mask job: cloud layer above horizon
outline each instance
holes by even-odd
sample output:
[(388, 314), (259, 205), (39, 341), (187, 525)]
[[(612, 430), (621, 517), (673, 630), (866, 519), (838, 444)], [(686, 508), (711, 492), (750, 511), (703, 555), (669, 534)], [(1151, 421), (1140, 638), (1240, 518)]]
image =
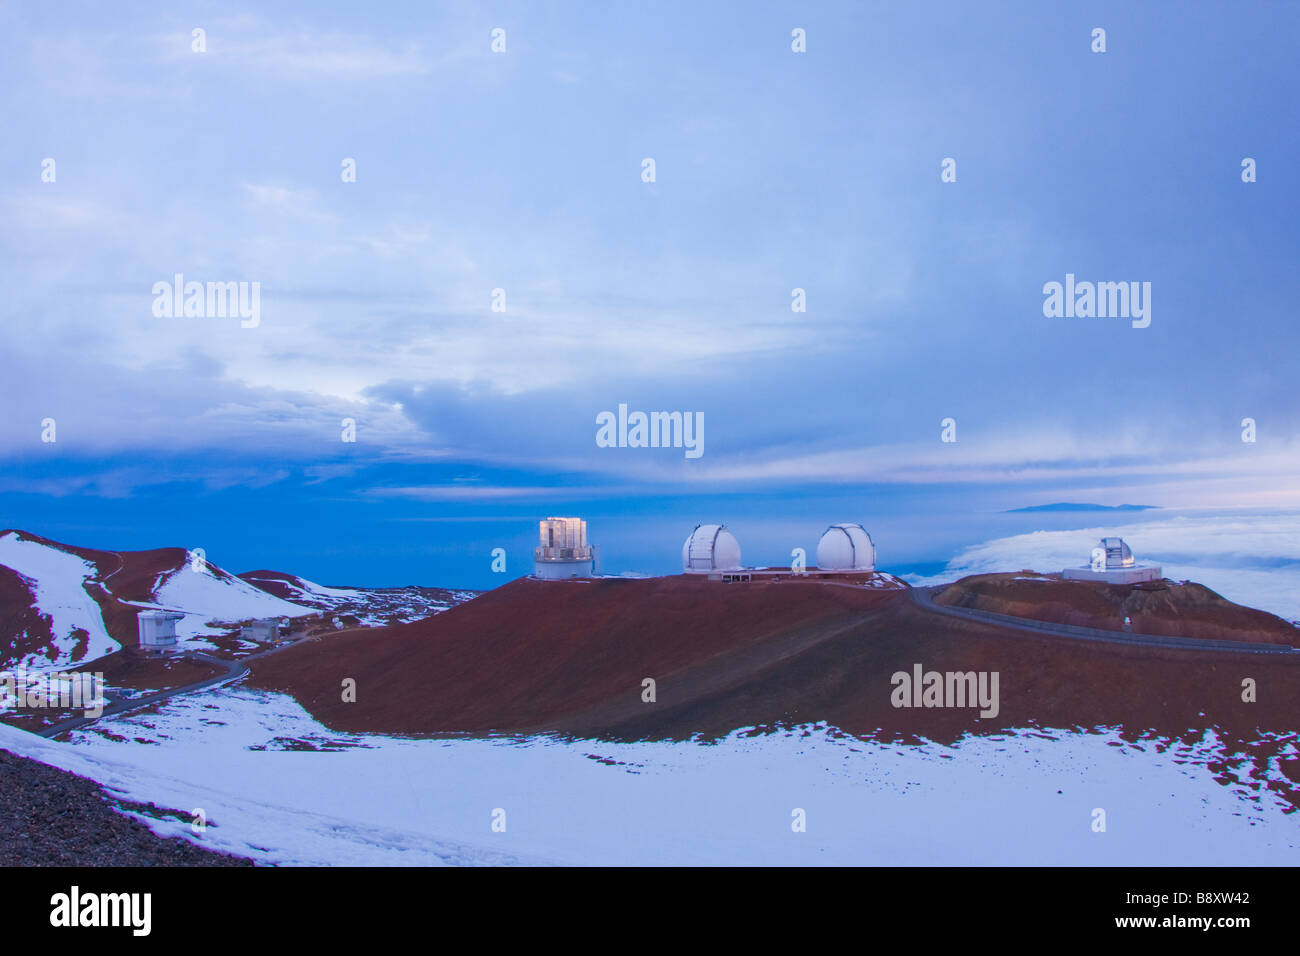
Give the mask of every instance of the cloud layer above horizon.
[[(894, 485), (1008, 487), (1008, 506), (1063, 499), (1189, 506), (1299, 506), (1300, 363), (1292, 287), (1300, 190), (1290, 170), (1300, 137), (1291, 115), (1300, 9), (1260, 5), (1228, 19), (1212, 11), (923, 4), (869, 11), (854, 3), (785, 7), (461, 4), (385, 12), (306, 3), (220, 16), (204, 5), (59, 12), (22, 5), (0, 11), (0, 71), (8, 137), (0, 158), (4, 298), (0, 494), (129, 496), (158, 483), (256, 487), (289, 498), (319, 487), (338, 498), (402, 500), (422, 507), (571, 496), (698, 495)], [(596, 414), (618, 407), (704, 413), (706, 454), (688, 461), (678, 449), (597, 448)], [(1152, 325), (1141, 330), (1119, 319), (1044, 317), (1042, 285), (1065, 278), (1152, 283)], [(152, 286), (177, 274), (199, 281), (259, 281), (261, 322), (154, 316)], [(1090, 51), (1090, 30), (1107, 28), (1107, 53)], [(792, 28), (806, 29), (808, 53), (791, 53)], [(1240, 161), (1257, 160), (1258, 182), (1241, 182)], [(957, 182), (939, 181), (943, 158), (956, 158)], [(57, 421), (57, 445), (40, 443), (44, 419)], [(1257, 421), (1258, 442), (1241, 442), (1242, 419)], [(956, 420), (957, 443), (939, 441), (944, 418)], [(340, 442), (342, 420), (356, 421), (357, 443)], [(506, 30), (506, 52), (491, 52), (492, 29)], [(793, 289), (806, 290), (807, 312), (791, 312)], [(41, 182), (43, 159), (57, 161), (57, 181)], [(192, 29), (205, 30), (206, 52), (192, 52)], [(339, 176), (344, 159), (356, 160), (356, 183)], [(642, 181), (643, 158), (655, 159), (655, 182)]]

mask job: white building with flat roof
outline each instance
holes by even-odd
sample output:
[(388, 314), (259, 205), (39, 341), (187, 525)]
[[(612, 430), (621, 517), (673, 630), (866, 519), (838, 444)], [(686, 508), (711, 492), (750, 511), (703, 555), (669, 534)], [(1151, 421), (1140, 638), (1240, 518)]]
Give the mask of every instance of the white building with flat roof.
[(240, 637), (244, 640), (263, 643), (278, 641), (281, 635), (282, 621), (276, 618), (269, 618), (265, 619), (254, 620), (241, 627)]
[(138, 615), (139, 647), (148, 650), (160, 650), (173, 647), (177, 644), (176, 622), (184, 619), (185, 615), (181, 613), (159, 610), (143, 610)]

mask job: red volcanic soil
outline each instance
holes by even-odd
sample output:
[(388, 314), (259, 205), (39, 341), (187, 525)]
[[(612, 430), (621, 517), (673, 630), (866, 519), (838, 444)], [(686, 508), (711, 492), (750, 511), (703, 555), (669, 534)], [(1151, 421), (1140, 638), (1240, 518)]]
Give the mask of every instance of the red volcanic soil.
[[(253, 663), (253, 684), (293, 694), (318, 720), (339, 731), (415, 734), (549, 731), (619, 739), (717, 737), (737, 729), (826, 721), (849, 733), (907, 739), (920, 736), (943, 740), (1019, 726), (1150, 728), (1174, 736), (1211, 725), (1250, 736), (1258, 727), (1293, 733), (1300, 714), (1300, 657), (1192, 651), (1085, 642), (952, 618), (917, 606), (905, 591), (874, 591), (812, 580), (726, 584), (682, 576), (656, 579), (549, 582), (521, 579), (425, 621), (309, 642)], [(894, 708), (892, 674), (911, 673), (914, 663), (928, 670), (998, 672), (1000, 707), (997, 717), (981, 718), (973, 708)], [(1243, 677), (1258, 682), (1258, 703), (1241, 701)], [(357, 702), (343, 703), (340, 684), (346, 677), (357, 681)], [(642, 702), (642, 678), (656, 679), (656, 702)]]
[(154, 691), (194, 683), (216, 676), (223, 669), (198, 659), (171, 655), (152, 655), (131, 647), (100, 659), (87, 668), (102, 673), (106, 682), (112, 687), (122, 687), (144, 691)]
[(0, 565), (0, 661), (21, 659), (30, 654), (46, 653), (52, 660), (55, 656), (49, 619), (40, 615), (34, 607), (35, 597), (24, 578), (8, 567)]
[(254, 571), (242, 572), (237, 576), (270, 595), (292, 602), (301, 590), (301, 579), (288, 573), (264, 569), (259, 569)]
[(1288, 622), (1269, 613), (1230, 602), (1203, 585), (1165, 580), (1130, 586), (1060, 579), (1059, 575), (979, 574), (961, 579), (934, 596), (935, 603), (1057, 623), (1119, 631), (1124, 629), (1124, 617), (1131, 618), (1131, 631), (1141, 634), (1290, 645), (1300, 644), (1300, 631)]
[[(491, 731), (563, 726), (561, 718), (624, 697), (639, 703), (644, 677), (667, 682), (675, 673), (713, 663), (731, 671), (717, 679), (744, 679), (743, 669), (776, 660), (892, 601), (906, 599), (904, 591), (880, 591), (796, 581), (725, 584), (696, 577), (648, 578), (546, 582), (522, 578), (427, 620), (344, 635), (293, 648), (253, 664), (253, 684), (290, 692), (330, 727), (393, 732)], [(358, 702), (343, 703), (339, 685), (347, 677), (357, 680)], [(726, 656), (757, 647), (765, 657), (760, 661)]]
[(27, 532), (9, 529), (0, 531), (0, 535), (13, 533), (21, 539), (36, 542), (77, 556), (93, 564), (97, 570), (96, 580), (108, 583), (112, 593), (118, 598), (125, 600), (152, 601), (152, 590), (159, 575), (179, 568), (188, 558), (184, 548), (166, 548), (142, 551), (111, 552), (68, 545)]
[[(184, 548), (170, 548), (130, 552), (109, 552), (67, 545), (27, 532), (10, 529), (0, 532), (0, 536), (12, 533), (22, 539), (36, 542), (78, 556), (94, 565), (98, 573), (86, 583), (86, 590), (100, 607), (106, 630), (112, 638), (125, 647), (135, 645), (138, 639), (137, 609), (120, 601), (152, 602), (154, 585), (160, 575), (178, 568), (188, 559)], [(22, 609), (17, 604), (19, 597), (10, 584), (7, 592), (4, 582), (6, 576), (18, 578), (11, 569), (0, 566), (0, 612), (5, 626), (0, 638), (9, 637), (10, 631), (21, 635), (23, 628), (14, 624), (16, 614), (30, 611), (35, 598), (28, 592)], [(44, 638), (40, 643), (41, 648), (49, 645), (48, 622), (43, 622)]]

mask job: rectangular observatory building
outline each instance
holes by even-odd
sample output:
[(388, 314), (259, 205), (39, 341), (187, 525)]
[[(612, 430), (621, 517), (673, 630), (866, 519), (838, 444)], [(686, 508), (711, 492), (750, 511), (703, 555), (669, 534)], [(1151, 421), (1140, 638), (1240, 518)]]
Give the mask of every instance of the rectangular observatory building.
[(593, 573), (593, 549), (588, 545), (586, 521), (575, 517), (551, 517), (539, 522), (540, 540), (535, 552), (535, 576), (542, 579), (554, 580), (591, 577)]

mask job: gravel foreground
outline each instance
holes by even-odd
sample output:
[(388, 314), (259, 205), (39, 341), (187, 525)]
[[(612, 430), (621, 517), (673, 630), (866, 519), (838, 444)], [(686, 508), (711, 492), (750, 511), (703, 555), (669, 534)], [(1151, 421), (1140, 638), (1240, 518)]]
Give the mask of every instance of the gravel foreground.
[(91, 780), (0, 750), (0, 866), (254, 866), (249, 859), (206, 850), (178, 837), (158, 837), (143, 824), (118, 811), (122, 808), (160, 818), (190, 820), (187, 813), (119, 800)]

